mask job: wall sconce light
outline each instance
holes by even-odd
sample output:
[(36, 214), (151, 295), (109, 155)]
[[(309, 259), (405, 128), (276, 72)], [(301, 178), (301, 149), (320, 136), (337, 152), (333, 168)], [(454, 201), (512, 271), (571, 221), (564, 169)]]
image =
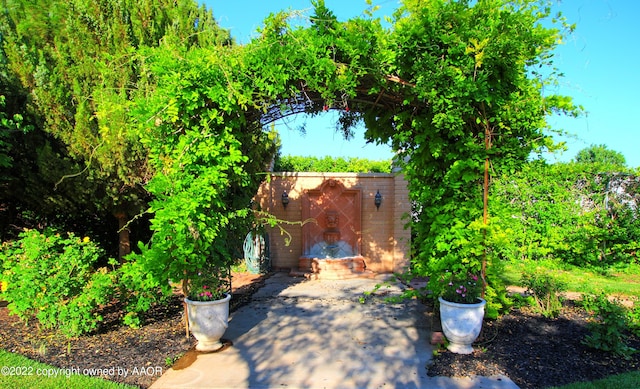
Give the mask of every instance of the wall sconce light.
[(281, 199), (282, 204), (285, 210), (289, 202), (289, 197), (286, 191), (285, 190), (282, 194)]
[(382, 202), (382, 196), (378, 190), (376, 194), (374, 199), (374, 203), (377, 209), (378, 211)]

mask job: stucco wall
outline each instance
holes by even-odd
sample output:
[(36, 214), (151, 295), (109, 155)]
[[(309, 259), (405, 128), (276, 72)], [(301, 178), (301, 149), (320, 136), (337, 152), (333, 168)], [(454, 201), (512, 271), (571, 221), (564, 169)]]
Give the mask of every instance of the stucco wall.
[[(287, 232), (282, 232), (279, 227), (268, 228), (271, 249), (270, 251), (272, 267), (281, 270), (298, 268), (298, 260), (302, 253), (302, 207), (304, 191), (318, 188), (325, 180), (332, 179), (339, 180), (347, 189), (358, 188), (361, 192), (361, 227), (361, 253), (365, 258), (367, 269), (377, 273), (386, 273), (403, 270), (409, 263), (410, 230), (403, 228), (408, 221), (402, 216), (411, 212), (406, 181), (401, 173), (390, 174), (374, 173), (271, 173), (271, 178), (260, 187), (256, 200), (262, 208), (285, 222), (279, 225)], [(375, 206), (374, 197), (379, 189), (383, 199), (378, 211)], [(288, 193), (290, 202), (285, 210), (280, 199), (284, 191)]]

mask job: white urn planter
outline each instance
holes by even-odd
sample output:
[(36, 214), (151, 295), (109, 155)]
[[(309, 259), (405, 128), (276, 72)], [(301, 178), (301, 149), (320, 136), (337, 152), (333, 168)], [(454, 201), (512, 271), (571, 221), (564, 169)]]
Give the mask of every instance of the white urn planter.
[(480, 302), (473, 304), (454, 303), (439, 297), (441, 322), (444, 334), (448, 341), (447, 349), (454, 353), (463, 354), (469, 354), (473, 352), (472, 345), (479, 335), (481, 330), (484, 316), (484, 309), (487, 302), (483, 299), (478, 299)]
[(229, 308), (229, 302), (231, 298), (231, 294), (227, 294), (225, 298), (219, 300), (209, 301), (193, 301), (185, 298), (187, 309), (190, 331), (198, 341), (196, 348), (197, 351), (206, 352), (211, 352), (220, 350), (224, 346), (220, 340), (224, 334), (228, 326)]

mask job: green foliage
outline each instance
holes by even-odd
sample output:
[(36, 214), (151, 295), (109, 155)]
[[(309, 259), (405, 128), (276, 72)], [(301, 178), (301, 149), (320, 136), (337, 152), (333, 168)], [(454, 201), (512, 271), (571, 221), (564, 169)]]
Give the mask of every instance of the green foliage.
[(582, 341), (588, 346), (600, 350), (614, 353), (624, 358), (628, 358), (637, 351), (625, 344), (627, 325), (625, 310), (623, 306), (616, 300), (611, 301), (603, 292), (597, 295), (584, 295), (582, 303), (585, 309), (593, 314), (592, 322), (589, 324), (590, 334)]
[(171, 288), (169, 284), (166, 280), (159, 280), (143, 266), (145, 262), (136, 260), (139, 255), (134, 253), (129, 256), (127, 261), (118, 268), (118, 299), (122, 304), (126, 313), (123, 318), (123, 323), (134, 328), (138, 328), (142, 323), (142, 314), (147, 311), (156, 303), (162, 303), (171, 292)]
[(211, 13), (189, 0), (176, 1), (171, 4), (161, 2), (148, 4), (131, 1), (115, 2), (108, 0), (94, 1), (74, 0), (70, 1), (53, 1), (41, 4), (18, 1), (8, 1), (7, 10), (2, 19), (3, 35), (9, 68), (18, 74), (25, 88), (33, 90), (36, 97), (35, 102), (46, 118), (48, 130), (65, 141), (70, 147), (72, 153), (90, 159), (90, 155), (112, 169), (116, 167), (107, 158), (120, 160), (135, 149), (129, 134), (123, 132), (129, 100), (135, 89), (145, 85), (144, 75), (140, 74), (134, 52), (138, 48), (157, 45), (161, 42), (178, 42), (186, 47), (195, 47), (229, 43), (228, 32), (218, 27)]
[(507, 290), (502, 276), (505, 268), (503, 260), (493, 260), (488, 264), (486, 276), (487, 284), (484, 293), (485, 293), (484, 297), (487, 302), (485, 309), (485, 318), (492, 319), (496, 319), (507, 311), (512, 307), (514, 303)]
[(530, 295), (522, 295), (517, 293), (512, 296), (513, 307), (519, 308), (526, 307), (536, 306), (536, 300)]
[[(552, 50), (565, 32), (572, 28), (559, 19), (559, 29), (542, 27), (541, 21), (549, 16), (549, 11), (541, 2), (525, 1), (516, 3), (499, 1), (461, 2), (437, 1), (431, 2), (406, 1), (396, 14), (393, 33), (388, 39), (394, 49), (390, 54), (390, 70), (405, 82), (394, 86), (392, 90), (402, 93), (404, 108), (391, 114), (378, 110), (364, 116), (364, 120), (373, 139), (384, 140), (391, 138), (394, 149), (401, 151), (399, 159), (406, 161), (404, 171), (409, 181), (410, 195), (416, 207), (412, 228), (415, 237), (411, 269), (418, 275), (429, 275), (436, 278), (445, 271), (478, 272), (486, 248), (487, 260), (497, 263), (505, 250), (484, 240), (479, 228), (473, 226), (483, 219), (483, 178), (485, 161), (490, 162), (492, 174), (512, 173), (521, 167), (532, 152), (549, 145), (546, 116), (553, 111), (576, 115), (581, 111), (566, 97), (545, 95), (542, 91), (546, 83), (553, 82), (553, 71), (550, 79), (543, 79), (537, 68), (549, 66)], [(497, 222), (489, 220), (490, 227)]]
[(414, 261), (412, 272), (416, 274), (430, 274), (428, 288), (431, 292), (430, 296), (436, 298), (444, 293), (448, 282), (442, 282), (442, 277), (452, 274), (482, 274), (482, 262), (485, 256), (488, 262), (487, 271), (484, 276), (485, 289), (484, 296), (487, 302), (485, 309), (485, 315), (490, 318), (494, 318), (507, 309), (511, 304), (506, 294), (504, 283), (500, 275), (502, 267), (502, 258), (501, 249), (507, 237), (506, 232), (501, 230), (497, 224), (484, 225), (481, 220), (476, 220), (467, 227), (461, 223), (447, 230), (448, 235), (440, 233), (438, 243), (434, 251), (436, 255), (427, 263)]
[(566, 285), (551, 274), (544, 272), (536, 271), (523, 274), (522, 279), (522, 285), (526, 287), (528, 292), (534, 299), (536, 308), (544, 317), (551, 318), (558, 317), (562, 307), (562, 300), (560, 293), (566, 290)]
[(341, 158), (323, 157), (325, 158), (295, 156), (283, 156), (275, 160), (274, 171), (279, 172), (344, 172), (367, 173), (391, 173), (391, 161), (375, 161), (361, 158), (351, 157), (347, 159)]
[(574, 158), (575, 162), (582, 163), (595, 163), (611, 165), (618, 168), (626, 166), (626, 159), (621, 153), (611, 150), (610, 151), (606, 145), (591, 145), (590, 147), (580, 150)]
[[(113, 234), (114, 226), (110, 221), (111, 213), (103, 211), (95, 201), (95, 193), (104, 189), (105, 182), (97, 180), (90, 172), (85, 172), (76, 178), (83, 178), (82, 182), (74, 180), (66, 180), (56, 185), (62, 176), (71, 171), (82, 171), (82, 163), (69, 158), (65, 151), (64, 145), (58, 140), (36, 128), (28, 133), (12, 133), (12, 146), (10, 155), (14, 162), (12, 166), (3, 170), (1, 174), (7, 178), (0, 187), (0, 196), (6, 206), (0, 219), (3, 240), (14, 239), (23, 228), (41, 228), (45, 226), (52, 226), (63, 231), (73, 231), (79, 235), (90, 235), (104, 244), (113, 241), (112, 237), (106, 236), (103, 231)], [(104, 245), (105, 249), (111, 250), (111, 246)]]
[[(178, 160), (174, 166), (165, 168), (164, 174), (155, 175), (147, 189), (156, 196), (150, 205), (154, 216), (150, 227), (154, 233), (150, 248), (141, 247), (142, 256), (137, 259), (143, 261), (147, 271), (161, 279), (169, 279), (177, 282), (185, 279), (191, 279), (206, 273), (227, 268), (237, 256), (233, 250), (236, 226), (246, 225), (246, 218), (250, 215), (247, 209), (233, 209), (239, 205), (233, 196), (237, 194), (233, 189), (242, 190), (242, 164), (246, 159), (239, 150), (237, 141), (229, 133), (216, 137), (208, 137), (200, 140), (195, 133), (181, 137), (177, 150), (180, 152), (192, 142), (197, 150), (196, 155), (188, 155), (187, 158), (195, 157), (195, 161)], [(248, 199), (245, 194), (245, 206), (248, 207)], [(226, 288), (215, 292), (226, 292)]]
[[(73, 0), (69, 2), (55, 1), (43, 4), (9, 1), (0, 21), (8, 68), (34, 97), (30, 108), (42, 115), (39, 119), (46, 131), (64, 142), (67, 148), (53, 149), (44, 146), (35, 159), (50, 167), (51, 187), (73, 199), (86, 200), (90, 207), (128, 214), (140, 212), (150, 195), (156, 196), (150, 210), (157, 218), (152, 225), (154, 249), (133, 256), (117, 271), (121, 278), (117, 295), (129, 311), (124, 322), (135, 326), (141, 324), (139, 315), (162, 296), (170, 293), (167, 283), (168, 275), (178, 278), (175, 266), (166, 266), (164, 248), (182, 248), (168, 253), (191, 266), (193, 257), (233, 257), (234, 239), (248, 222), (248, 204), (266, 163), (273, 153), (273, 135), (254, 130), (245, 131), (246, 121), (238, 120), (228, 128), (221, 127), (222, 107), (226, 115), (239, 109), (238, 104), (231, 106), (221, 99), (216, 109), (210, 102), (226, 94), (225, 74), (208, 72), (197, 78), (203, 60), (181, 68), (191, 76), (183, 77), (178, 72), (181, 54), (206, 48), (206, 60), (214, 58), (220, 47), (231, 43), (228, 32), (219, 28), (211, 12), (189, 0), (152, 3)], [(68, 202), (53, 202), (53, 208), (73, 211)], [(136, 103), (148, 98), (151, 103), (138, 111)], [(70, 160), (69, 155), (79, 158), (80, 167)], [(59, 155), (67, 164), (52, 163)], [(211, 87), (214, 80), (221, 81), (221, 88)], [(44, 193), (41, 199), (61, 199)], [(217, 136), (235, 131), (237, 136)], [(161, 129), (168, 129), (170, 136), (165, 136)], [(170, 109), (165, 109), (171, 95)]]
[[(25, 132), (30, 130), (31, 126), (23, 124), (23, 118), (21, 114), (8, 114), (5, 110), (5, 102), (6, 98), (4, 95), (0, 95), (0, 168), (5, 168), (11, 166), (12, 159), (9, 153), (12, 147), (9, 137), (12, 132)], [(4, 180), (1, 175), (0, 178)]]
[[(104, 215), (105, 211), (99, 210), (105, 203), (95, 200), (108, 190), (108, 184), (95, 178), (100, 175), (84, 170), (85, 162), (70, 157), (66, 147), (62, 142), (43, 130), (43, 121), (40, 111), (34, 110), (33, 97), (29, 90), (23, 88), (18, 75), (10, 70), (3, 46), (0, 52), (0, 95), (5, 95), (4, 104), (0, 109), (0, 122), (4, 123), (0, 132), (1, 141), (9, 147), (0, 147), (0, 154), (5, 154), (10, 163), (0, 167), (0, 195), (3, 205), (0, 215), (0, 230), (3, 240), (15, 239), (22, 228), (41, 228), (54, 225), (61, 231), (73, 231), (82, 236), (89, 235), (103, 242), (112, 242), (100, 232), (115, 228)], [(71, 173), (83, 172), (61, 182), (61, 177)], [(8, 15), (3, 13), (0, 17), (0, 29), (3, 28), (4, 17)], [(104, 218), (99, 223), (91, 224), (100, 218)], [(36, 31), (27, 31), (26, 35)]]
[[(1, 296), (10, 302), (9, 310), (27, 322), (34, 317), (44, 328), (58, 329), (67, 336), (75, 336), (95, 330), (102, 320), (101, 309), (116, 298), (122, 304), (126, 313), (123, 319), (124, 324), (138, 328), (142, 322), (140, 314), (149, 310), (153, 304), (162, 301), (162, 297), (169, 294), (169, 286), (167, 282), (160, 283), (144, 271), (139, 263), (129, 262), (110, 270), (105, 266), (105, 252), (93, 241), (86, 237), (80, 239), (72, 233), (60, 234), (50, 230), (42, 231), (28, 230), (20, 234), (19, 240), (3, 243), (0, 255), (0, 272)], [(111, 266), (116, 264), (110, 259)], [(163, 287), (168, 293), (162, 293)]]
[(1, 296), (9, 302), (8, 309), (26, 322), (34, 316), (43, 328), (58, 328), (67, 336), (75, 336), (94, 330), (102, 319), (98, 311), (101, 306), (111, 301), (115, 294), (116, 275), (103, 267), (97, 268), (98, 263), (104, 259), (105, 253), (87, 237), (81, 239), (71, 234), (63, 235), (49, 231), (39, 232), (34, 229), (22, 233), (18, 241), (3, 243), (0, 258), (3, 270), (0, 277), (5, 287)]
[[(231, 44), (229, 32), (218, 27), (212, 13), (192, 0), (142, 2), (127, 0), (81, 0), (36, 2), (9, 0), (3, 3), (3, 12), (0, 16), (0, 32), (9, 78), (18, 80), (17, 90), (29, 97), (23, 110), (35, 113), (38, 129), (52, 135), (66, 146), (59, 149), (61, 155), (32, 152), (32, 160), (43, 159), (54, 168), (51, 176), (44, 175), (56, 187), (70, 185), (83, 189), (67, 192), (67, 203), (84, 203), (85, 207), (131, 216), (146, 206), (147, 194), (142, 187), (153, 173), (147, 163), (147, 151), (132, 127), (131, 117), (132, 102), (138, 94), (152, 93), (154, 83), (143, 70), (137, 51), (163, 44), (176, 44), (193, 49), (203, 46)], [(42, 199), (49, 199), (48, 185), (40, 185)], [(75, 163), (58, 164), (59, 159), (71, 160)], [(53, 204), (68, 213), (63, 204)]]
[[(504, 258), (506, 229), (493, 221), (483, 221), (483, 176), (485, 164), (490, 162), (492, 174), (512, 173), (521, 167), (532, 152), (552, 145), (547, 130), (546, 116), (551, 112), (580, 113), (568, 97), (543, 94), (546, 85), (555, 81), (556, 73), (538, 69), (550, 65), (553, 49), (570, 28), (559, 18), (561, 30), (547, 27), (548, 8), (541, 1), (405, 1), (387, 30), (370, 14), (340, 23), (322, 1), (315, 3), (310, 28), (291, 28), (286, 12), (269, 16), (257, 39), (242, 47), (226, 46), (219, 39), (193, 43), (210, 34), (193, 32), (196, 14), (193, 2), (180, 1), (154, 8), (127, 2), (111, 7), (90, 7), (87, 0), (69, 2), (55, 2), (46, 7), (11, 2), (3, 28), (7, 38), (7, 58), (41, 109), (48, 129), (69, 144), (71, 152), (97, 164), (96, 174), (110, 181), (111, 200), (132, 200), (125, 196), (144, 186), (153, 199), (150, 205), (152, 239), (131, 259), (147, 278), (131, 275), (131, 282), (147, 281), (159, 285), (171, 280), (190, 279), (210, 266), (218, 270), (228, 266), (252, 223), (250, 200), (274, 151), (274, 140), (262, 129), (265, 124), (290, 113), (305, 112), (314, 115), (326, 109), (339, 110), (338, 129), (348, 136), (353, 125), (365, 121), (367, 141), (390, 143), (403, 162), (415, 211), (411, 226), (415, 236), (412, 270), (415, 274), (437, 276), (446, 272), (482, 274), (487, 286), (488, 306), (503, 306), (500, 279), (485, 269), (485, 264), (496, 265)], [(154, 29), (145, 30), (146, 20), (154, 20)]]
[[(525, 165), (522, 170), (514, 174), (506, 174), (494, 180), (493, 190), (494, 196), (493, 206), (500, 219), (503, 228), (511, 230), (510, 239), (505, 249), (505, 257), (516, 260), (530, 259), (534, 260), (557, 259), (573, 265), (604, 268), (620, 263), (637, 263), (638, 243), (640, 236), (640, 220), (637, 209), (629, 205), (631, 201), (638, 201), (635, 196), (638, 179), (628, 174), (605, 170), (607, 165), (597, 164), (558, 163), (550, 165), (537, 161)], [(620, 194), (618, 189), (626, 189), (626, 194)]]
[(636, 297), (633, 307), (627, 311), (627, 320), (629, 329), (636, 335), (640, 337), (640, 300)]
[(254, 222), (251, 201), (278, 146), (271, 132), (264, 131), (257, 123), (247, 124), (247, 86), (241, 83), (252, 81), (239, 75), (237, 80), (227, 77), (242, 65), (233, 63), (235, 53), (219, 47), (213, 47), (195, 52), (180, 52), (184, 48), (167, 46), (145, 53), (145, 64), (157, 80), (156, 93), (138, 101), (136, 113), (139, 136), (149, 149), (149, 162), (156, 172), (146, 188), (153, 197), (148, 212), (152, 214), (151, 227), (153, 234), (150, 244), (139, 244), (140, 254), (132, 255), (129, 260), (138, 264), (142, 272), (160, 285), (167, 279), (177, 282), (183, 281), (184, 292), (193, 299), (199, 299), (191, 290), (202, 283), (200, 279), (206, 277), (214, 297), (229, 291), (228, 270), (235, 260), (241, 256), (244, 237)]
[(485, 228), (481, 221), (476, 221), (469, 226), (459, 223), (453, 228), (447, 229), (448, 235), (440, 234), (439, 239), (434, 250), (437, 254), (431, 261), (424, 263), (414, 263), (414, 271), (426, 274), (432, 275), (429, 280), (429, 288), (433, 293), (435, 298), (442, 295), (445, 286), (438, 277), (447, 274), (480, 274), (481, 270), (481, 263), (483, 252), (483, 248), (481, 243), (483, 239), (482, 230)]

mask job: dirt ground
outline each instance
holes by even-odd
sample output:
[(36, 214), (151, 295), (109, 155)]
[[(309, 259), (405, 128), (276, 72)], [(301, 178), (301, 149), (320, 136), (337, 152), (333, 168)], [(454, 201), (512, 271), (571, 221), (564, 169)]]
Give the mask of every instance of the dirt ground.
[[(522, 388), (542, 388), (580, 381), (589, 381), (615, 374), (640, 369), (640, 352), (628, 360), (600, 351), (589, 349), (580, 342), (588, 332), (586, 327), (589, 316), (569, 300), (558, 319), (548, 319), (531, 311), (517, 309), (495, 321), (485, 321), (481, 335), (475, 346), (476, 350), (472, 355), (460, 355), (441, 350), (428, 368), (428, 375), (460, 376), (504, 374)], [(110, 312), (98, 333), (69, 340), (48, 331), (39, 331), (25, 326), (13, 316), (9, 316), (5, 307), (0, 308), (0, 347), (61, 368), (92, 369), (122, 368), (153, 373), (124, 376), (115, 374), (103, 378), (147, 388), (168, 368), (195, 345), (195, 339), (185, 337), (182, 302), (177, 296), (169, 305), (155, 308), (149, 312), (148, 319), (141, 330), (119, 326), (119, 312)], [(264, 283), (264, 277), (247, 273), (234, 273), (231, 306), (232, 311), (249, 302), (253, 293)], [(631, 335), (627, 343), (632, 347), (640, 350), (640, 339)]]

